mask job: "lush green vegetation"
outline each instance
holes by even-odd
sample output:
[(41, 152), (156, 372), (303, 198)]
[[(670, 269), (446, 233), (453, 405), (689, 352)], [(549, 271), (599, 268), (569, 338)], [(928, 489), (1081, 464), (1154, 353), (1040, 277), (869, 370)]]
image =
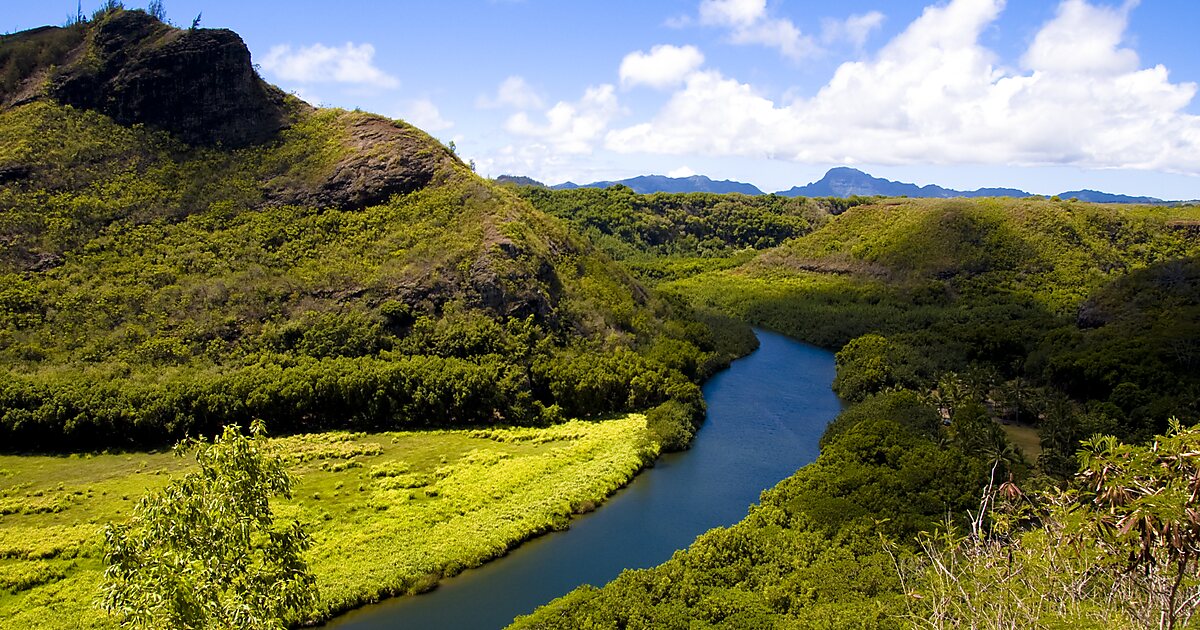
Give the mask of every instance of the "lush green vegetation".
[[(376, 430), (427, 424), (543, 423), (574, 416), (647, 408), (674, 399), (691, 407), (691, 419), (704, 410), (694, 382), (745, 349), (716, 345), (725, 338), (681, 308), (649, 294), (555, 220), (542, 215), (506, 190), (481, 182), (455, 161), (438, 184), (356, 211), (272, 204), (265, 190), (317, 180), (348, 153), (348, 130), (376, 119), (364, 114), (329, 110), (304, 116), (274, 144), (235, 151), (185, 147), (160, 132), (118, 126), (103, 116), (39, 101), (0, 113), (0, 163), (22, 163), (32, 175), (0, 189), (0, 427), (6, 448), (64, 449), (110, 445), (166, 445), (187, 433), (212, 433), (224, 424), (268, 417), (274, 430), (299, 431), (341, 427)], [(445, 151), (426, 137), (428, 151)]]
[(985, 462), (944, 441), (949, 440), (934, 409), (909, 391), (875, 396), (845, 412), (828, 436), (818, 460), (763, 494), (746, 519), (732, 527), (712, 530), (658, 568), (626, 572), (602, 589), (585, 586), (517, 621), (514, 628), (528, 628), (895, 627), (904, 611), (903, 589), (893, 556), (916, 556), (915, 536), (943, 522), (947, 513), (962, 514), (978, 502), (978, 491), (988, 477)]
[[(979, 619), (1020, 619), (1022, 624), (1133, 625), (1153, 609), (1173, 628), (1195, 607), (1194, 433), (1176, 429), (1150, 449), (1093, 441), (1076, 494), (1037, 491), (1075, 474), (1079, 443), (1100, 432), (1138, 443), (1166, 431), (1168, 417), (1200, 415), (1200, 214), (1195, 207), (1139, 208), (1047, 200), (817, 200), (699, 194), (640, 196), (623, 187), (562, 191), (502, 186), (479, 179), (446, 148), (406, 124), (356, 112), (318, 110), (278, 94), (283, 131), (265, 143), (238, 149), (191, 146), (162, 131), (62, 105), (48, 91), (71, 49), (94, 61), (94, 24), (0, 38), (0, 441), (7, 452), (150, 448), (264, 417), (279, 435), (274, 444), (299, 480), (293, 500), (275, 506), (279, 518), (298, 521), (313, 535), (308, 562), (321, 588), (316, 619), (391, 594), (419, 592), (595, 505), (666, 448), (684, 448), (705, 411), (698, 382), (753, 345), (742, 320), (838, 350), (836, 390), (855, 404), (828, 427), (819, 460), (765, 494), (744, 522), (706, 535), (660, 568), (627, 573), (604, 589), (583, 588), (518, 623), (522, 627), (688, 627), (978, 625)], [(0, 458), (0, 624), (20, 626), (114, 623), (92, 612), (100, 581), (102, 522), (127, 520), (131, 500), (188, 468), (163, 454), (94, 454)], [(1028, 461), (1006, 437), (1040, 431), (1039, 459)], [(1133, 549), (1128, 562), (1144, 580), (1113, 578), (1113, 559)], [(1042, 591), (1065, 591), (1053, 610), (1021, 605)], [(646, 413), (603, 422), (563, 421), (631, 410)], [(111, 2), (94, 21), (129, 15)], [(1137, 605), (1114, 606), (1114, 592)], [(1089, 553), (1061, 555), (1074, 544)]]
[[(429, 590), (442, 578), (495, 558), (527, 538), (566, 525), (572, 515), (593, 509), (656, 457), (660, 447), (637, 414), (601, 421), (572, 421), (546, 428), (501, 428), (380, 433), (343, 433), (307, 434), (271, 439), (269, 447), (281, 456), (296, 480), (292, 499), (271, 502), (280, 522), (300, 521), (312, 540), (305, 558), (319, 588), (318, 619), (390, 595)], [(103, 565), (104, 523), (125, 523), (139, 497), (194, 469), (194, 463), (166, 452), (103, 455), (37, 456), (0, 456), (0, 627), (113, 627), (116, 620), (97, 611)]]
[(894, 385), (937, 391), (944, 375), (963, 376), (988, 392), (984, 397), (1006, 421), (1041, 422), (1047, 451), (1043, 462), (1051, 473), (1071, 474), (1076, 443), (1098, 429), (1137, 442), (1164, 430), (1171, 415), (1194, 416), (1200, 411), (1200, 372), (1196, 371), (1200, 313), (1200, 242), (1194, 236), (1195, 209), (1122, 207), (1040, 200), (927, 201), (893, 199), (855, 206), (816, 230), (735, 269), (698, 275), (659, 287), (686, 296), (696, 307), (716, 309), (828, 347), (842, 349), (838, 391), (852, 401)]
[(809, 231), (811, 223), (822, 215), (824, 208), (821, 204), (802, 198), (703, 193), (638, 195), (627, 187), (618, 185), (607, 189), (584, 188), (558, 191), (535, 187), (514, 187), (515, 191), (542, 211), (567, 220), (574, 227), (617, 260), (650, 256), (720, 257), (731, 251), (769, 248)]
[[(444, 577), (494, 558), (530, 536), (564, 525), (572, 514), (591, 509), (665, 449), (685, 448), (705, 411), (698, 382), (755, 344), (745, 325), (653, 294), (562, 222), (539, 211), (509, 189), (480, 180), (446, 148), (412, 126), (359, 112), (315, 110), (277, 93), (284, 129), (264, 144), (190, 145), (149, 123), (121, 125), (102, 114), (56, 102), (59, 79), (121, 62), (124, 51), (99, 50), (97, 41), (140, 43), (140, 27), (169, 40), (180, 33), (111, 2), (88, 22), (0, 39), (0, 443), (7, 452), (91, 452), (69, 457), (5, 456), (0, 481), (0, 625), (43, 626), (116, 623), (94, 612), (100, 584), (100, 524), (110, 521), (108, 609), (139, 623), (180, 625), (190, 615), (226, 620), (230, 608), (255, 616), (256, 602), (223, 602), (235, 593), (188, 573), (190, 566), (227, 561), (238, 552), (231, 546), (217, 559), (188, 559), (196, 539), (167, 554), (187, 566), (145, 576), (150, 536), (182, 531), (154, 520), (176, 510), (208, 504), (179, 499), (213, 472), (162, 487), (168, 475), (185, 467), (159, 453), (107, 455), (96, 450), (161, 448), (187, 435), (220, 435), (223, 427), (266, 419), (279, 438), (273, 444), (299, 479), (293, 500), (272, 506), (281, 520), (297, 520), (311, 536), (283, 542), (290, 551), (303, 551), (320, 588), (314, 620), (390, 595), (423, 591)], [(148, 579), (164, 586), (196, 578), (188, 592), (217, 594), (167, 611), (142, 584)], [(128, 528), (131, 499), (161, 489), (177, 501), (146, 500)], [(295, 616), (301, 597), (278, 599), (284, 608), (263, 617)], [(565, 421), (630, 410), (647, 412), (602, 422)], [(433, 426), (474, 427), (470, 432), (428, 430)], [(424, 433), (384, 433), (399, 428), (426, 428)], [(250, 540), (283, 540), (264, 530)]]
[[(819, 460), (766, 493), (743, 522), (713, 531), (657, 569), (627, 572), (604, 588), (583, 587), (514, 624), (522, 628), (630, 627), (1158, 627), (1179, 626), (1195, 609), (1196, 567), (1191, 537), (1195, 497), (1194, 430), (1181, 438), (1157, 437), (1153, 449), (1099, 441), (1082, 477), (1065, 496), (1058, 487), (1080, 467), (1078, 445), (1094, 434), (1113, 433), (1135, 443), (1151, 440), (1175, 413), (1195, 418), (1200, 395), (1194, 352), (1200, 336), (1200, 282), (1195, 209), (1117, 207), (1042, 200), (926, 201), (879, 199), (853, 205), (813, 230), (746, 262), (720, 267), (695, 267), (658, 287), (702, 311), (717, 311), (838, 350), (836, 390), (854, 404), (828, 427)], [(1030, 423), (1040, 431), (1042, 444), (1030, 444)], [(1126, 560), (1144, 561), (1133, 573)], [(1026, 443), (1015, 449), (1012, 434)]]
[(265, 438), (265, 426), (257, 421), (247, 437), (238, 427), (229, 426), (211, 442), (194, 440), (177, 445), (177, 456), (194, 450), (198, 469), (141, 499), (128, 523), (110, 524), (104, 530), (105, 566), (101, 607), (118, 620), (120, 627), (153, 630), (159, 628), (243, 628), (249, 630), (280, 630), (307, 618), (317, 596), (315, 580), (303, 558), (312, 540), (298, 521), (284, 522), (273, 515), (271, 500), (278, 497), (290, 498), (295, 482), (278, 453), (271, 453)]
[(1121, 444), (1109, 436), (1084, 443), (1082, 468), (1073, 487), (1026, 494), (1010, 482), (985, 494), (990, 519), (980, 521), (963, 537), (952, 533), (923, 539), (921, 561), (903, 570), (908, 582), (909, 620), (928, 627), (1010, 628), (1015, 627), (1126, 628), (1189, 628), (1200, 599), (1200, 577), (1196, 495), (1200, 474), (1196, 453), (1200, 443), (1200, 426), (1185, 429), (1174, 423), (1166, 435), (1156, 436), (1151, 447)]
[(561, 218), (614, 259), (620, 261), (643, 280), (651, 283), (693, 275), (697, 272), (728, 268), (749, 260), (755, 251), (769, 248), (806, 233), (825, 220), (827, 214), (845, 209), (839, 200), (814, 200), (799, 198), (702, 193), (638, 195), (626, 186), (619, 185), (606, 189), (584, 188), (558, 191), (536, 187), (511, 187), (545, 213)]
[(1197, 454), (1200, 426), (1184, 430), (1177, 425), (1150, 446), (1126, 445), (1109, 436), (1086, 443), (1080, 475), (1065, 489), (1047, 484), (1046, 478), (1004, 481), (1003, 466), (1022, 474), (1022, 463), (986, 446), (994, 421), (964, 402), (949, 425), (942, 424), (937, 402), (904, 389), (872, 396), (846, 410), (827, 430), (819, 459), (766, 492), (741, 523), (707, 532), (665, 564), (651, 569), (627, 571), (601, 589), (585, 585), (514, 623), (513, 628), (749, 628), (768, 627), (915, 628), (1186, 628), (1200, 600), (1200, 545), (1195, 504), (1200, 475)]

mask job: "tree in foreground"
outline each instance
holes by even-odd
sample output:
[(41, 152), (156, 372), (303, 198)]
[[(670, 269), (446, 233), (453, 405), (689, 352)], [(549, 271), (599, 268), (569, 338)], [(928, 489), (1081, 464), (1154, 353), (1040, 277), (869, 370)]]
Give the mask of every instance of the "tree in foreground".
[(203, 628), (276, 629), (304, 619), (317, 599), (315, 581), (302, 557), (310, 542), (299, 522), (279, 523), (270, 508), (271, 497), (289, 497), (294, 483), (279, 457), (266, 451), (263, 423), (255, 420), (248, 437), (235, 427), (228, 427), (212, 443), (191, 439), (176, 446), (177, 456), (194, 450), (199, 469), (140, 500), (128, 524), (110, 524), (105, 531), (105, 572), (101, 607), (115, 615), (126, 628)]

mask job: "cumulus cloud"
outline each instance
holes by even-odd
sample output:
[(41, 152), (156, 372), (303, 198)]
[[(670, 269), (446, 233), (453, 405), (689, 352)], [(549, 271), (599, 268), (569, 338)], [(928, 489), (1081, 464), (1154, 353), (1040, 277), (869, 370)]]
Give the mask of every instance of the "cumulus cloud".
[(649, 53), (638, 51), (626, 55), (620, 65), (619, 74), (622, 86), (629, 87), (637, 85), (645, 85), (660, 89), (672, 87), (682, 83), (687, 75), (700, 67), (704, 61), (704, 55), (695, 47), (690, 45), (679, 47), (668, 45), (653, 46)]
[(539, 141), (559, 152), (567, 154), (585, 154), (591, 152), (595, 141), (601, 138), (613, 118), (621, 111), (613, 85), (606, 84), (588, 88), (580, 100), (573, 102), (560, 101), (544, 113), (544, 122), (534, 122), (526, 112), (515, 113), (506, 121), (505, 128), (510, 133)]
[(426, 98), (409, 101), (401, 110), (400, 117), (415, 126), (427, 132), (433, 132), (442, 131), (453, 127), (454, 123), (444, 118), (439, 109), (432, 101)]
[(375, 48), (369, 43), (360, 44), (348, 43), (340, 47), (333, 47), (318, 43), (310, 46), (295, 48), (289, 45), (279, 45), (272, 47), (260, 62), (261, 67), (267, 72), (282, 80), (303, 83), (324, 83), (329, 82), (365, 85), (382, 88), (396, 88), (400, 81), (374, 65)]
[[(1040, 29), (1022, 58), (1022, 70), (1002, 69), (996, 55), (980, 42), (981, 34), (1000, 16), (1004, 0), (952, 0), (948, 4), (932, 6), (870, 59), (842, 64), (828, 83), (812, 96), (781, 103), (756, 92), (753, 87), (712, 70), (692, 73), (651, 121), (608, 132), (605, 145), (618, 152), (763, 156), (813, 163), (940, 164), (1069, 164), (1088, 167), (1143, 168), (1200, 174), (1200, 118), (1185, 111), (1198, 90), (1195, 83), (1172, 83), (1164, 67), (1141, 68), (1136, 53), (1122, 46), (1131, 3), (1118, 10), (1094, 5), (1082, 0), (1063, 0), (1055, 16)], [(759, 2), (745, 1), (720, 8), (728, 22), (760, 20)]]
[(790, 19), (771, 17), (768, 13), (765, 0), (702, 0), (699, 9), (699, 20), (701, 24), (722, 27), (730, 29), (730, 41), (736, 44), (746, 44), (761, 45), (777, 49), (783, 55), (794, 60), (800, 60), (819, 52), (819, 47), (811, 36), (805, 35)]
[(685, 165), (668, 172), (667, 176), (673, 178), (688, 178), (696, 175), (695, 171)]
[(514, 75), (508, 77), (500, 83), (494, 95), (482, 95), (475, 101), (478, 108), (489, 109), (502, 108), (506, 107), (516, 109), (537, 109), (543, 107), (543, 101), (534, 89), (527, 83), (523, 77)]
[(1095, 7), (1080, 0), (1067, 0), (1059, 6), (1056, 18), (1039, 32), (1022, 60), (1026, 68), (1070, 74), (1082, 73), (1115, 74), (1135, 71), (1140, 62), (1135, 51), (1121, 47), (1129, 12), (1135, 3), (1128, 3), (1120, 8)]
[(822, 34), (821, 39), (824, 44), (831, 45), (845, 42), (856, 48), (862, 48), (872, 32), (881, 28), (886, 16), (878, 11), (872, 11), (865, 14), (852, 15), (843, 20), (829, 18), (822, 21)]

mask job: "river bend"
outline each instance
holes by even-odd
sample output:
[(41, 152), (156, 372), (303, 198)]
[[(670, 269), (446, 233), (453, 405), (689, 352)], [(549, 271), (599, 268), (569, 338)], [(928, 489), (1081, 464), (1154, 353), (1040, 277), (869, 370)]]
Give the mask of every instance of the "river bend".
[(594, 512), (575, 519), (569, 529), (530, 540), (502, 558), (444, 581), (436, 590), (420, 596), (395, 598), (353, 611), (330, 622), (329, 626), (341, 630), (368, 630), (399, 628), (494, 630), (585, 583), (602, 586), (625, 569), (657, 566), (709, 529), (739, 522), (760, 493), (818, 457), (818, 439), (842, 406), (831, 390), (835, 364), (831, 353), (768, 331), (756, 331), (762, 347), (709, 380), (703, 388), (710, 412), (690, 451), (665, 456)]

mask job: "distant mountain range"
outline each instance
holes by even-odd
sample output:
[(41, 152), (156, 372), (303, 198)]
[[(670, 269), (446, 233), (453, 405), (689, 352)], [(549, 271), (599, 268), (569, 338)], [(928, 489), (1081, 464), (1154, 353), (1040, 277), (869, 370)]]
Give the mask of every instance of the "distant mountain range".
[(1063, 199), (1070, 199), (1075, 198), (1081, 201), (1099, 203), (1119, 203), (1150, 204), (1167, 203), (1164, 200), (1152, 197), (1138, 197), (1119, 194), (1115, 194), (1086, 189), (1083, 190), (1071, 191), (1060, 193), (1058, 196)]
[[(1021, 198), (1035, 196), (1028, 192), (1011, 188), (982, 188), (971, 191), (954, 190), (935, 185), (918, 186), (914, 184), (894, 181), (875, 177), (853, 168), (841, 167), (830, 169), (820, 181), (776, 193), (782, 196), (830, 197), (869, 196), (879, 195), (888, 196), (903, 196), (920, 198), (987, 197), (1010, 197)], [(1161, 199), (1150, 197), (1139, 197), (1088, 190), (1078, 190), (1060, 193), (1057, 197), (1097, 203), (1141, 203), (1145, 204), (1164, 203)]]
[(627, 186), (639, 194), (649, 194), (659, 192), (679, 193), (684, 192), (733, 193), (752, 195), (762, 195), (763, 191), (751, 184), (726, 180), (716, 181), (701, 175), (678, 178), (656, 175), (647, 175), (623, 180), (596, 182), (584, 185), (578, 185), (572, 182), (568, 182), (549, 187), (553, 189), (604, 188), (619, 184)]
[(893, 197), (900, 196), (923, 198), (979, 197), (1001, 196), (1010, 197), (1030, 197), (1032, 193), (1010, 188), (984, 188), (973, 191), (959, 191), (934, 185), (918, 186), (914, 184), (894, 181), (875, 177), (853, 168), (841, 167), (830, 169), (821, 180), (804, 186), (796, 187), (777, 193), (782, 196), (795, 197), (831, 197), (870, 196), (880, 195)]
[[(934, 185), (918, 186), (914, 184), (878, 178), (856, 169), (845, 167), (829, 169), (822, 180), (775, 193), (787, 197), (825, 197), (876, 196), (925, 198), (982, 197), (1010, 197), (1021, 198), (1035, 196), (1028, 192), (1011, 188), (982, 188), (971, 191), (961, 191)], [(726, 180), (716, 181), (704, 176), (697, 175), (681, 178), (652, 175), (614, 181), (601, 181), (581, 185), (570, 182), (548, 186), (527, 177), (502, 175), (496, 180), (519, 185), (541, 186), (554, 189), (605, 188), (623, 184), (639, 194), (692, 192), (737, 193), (752, 195), (765, 194), (752, 184)], [(1057, 197), (1097, 203), (1141, 203), (1145, 204), (1166, 203), (1161, 199), (1150, 197), (1139, 197), (1088, 190), (1062, 192)]]

